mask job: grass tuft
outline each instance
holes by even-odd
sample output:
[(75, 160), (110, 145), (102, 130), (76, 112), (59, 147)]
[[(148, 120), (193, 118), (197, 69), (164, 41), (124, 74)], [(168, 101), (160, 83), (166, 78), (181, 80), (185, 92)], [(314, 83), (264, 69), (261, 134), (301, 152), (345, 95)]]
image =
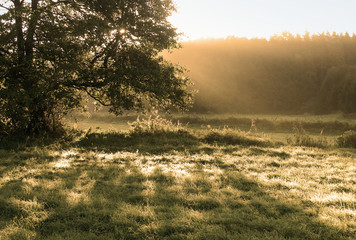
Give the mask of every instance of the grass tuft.
[(356, 131), (355, 131), (349, 130), (351, 131), (347, 131), (341, 136), (337, 139), (337, 144), (339, 147), (348, 148), (356, 148)]
[(225, 129), (219, 130), (215, 129), (209, 130), (205, 136), (203, 136), (202, 140), (207, 143), (211, 144), (226, 145), (232, 145), (253, 146), (270, 146), (271, 144), (270, 142), (262, 138), (256, 137), (251, 136), (244, 132), (227, 128), (223, 128)]

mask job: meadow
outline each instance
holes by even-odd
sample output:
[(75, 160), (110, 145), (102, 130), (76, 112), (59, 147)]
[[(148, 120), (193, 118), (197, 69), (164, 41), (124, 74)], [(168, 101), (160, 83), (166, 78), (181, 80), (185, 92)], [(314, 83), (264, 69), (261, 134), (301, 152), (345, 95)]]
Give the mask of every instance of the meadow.
[(50, 139), (17, 141), (9, 139), (1, 139), (0, 148), (0, 239), (216, 239), (356, 239), (356, 123), (353, 116), (335, 115), (322, 116), (230, 115), (194, 114), (141, 117), (131, 115), (115, 118), (98, 112), (87, 119), (83, 114), (66, 119), (67, 126), (74, 129), (67, 137), (54, 141)]

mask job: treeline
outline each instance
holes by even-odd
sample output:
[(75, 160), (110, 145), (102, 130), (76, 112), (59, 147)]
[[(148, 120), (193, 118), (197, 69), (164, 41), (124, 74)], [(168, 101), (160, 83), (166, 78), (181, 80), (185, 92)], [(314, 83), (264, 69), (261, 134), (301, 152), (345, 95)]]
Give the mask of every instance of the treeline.
[(166, 56), (170, 60), (184, 66), (189, 70), (189, 74), (198, 91), (193, 111), (199, 112), (260, 113), (330, 113), (340, 111), (347, 113), (356, 111), (356, 34), (351, 36), (347, 33), (337, 34), (324, 33), (316, 35), (311, 35), (307, 33), (303, 35), (293, 35), (289, 33), (284, 33), (267, 39), (251, 39), (230, 37), (226, 39), (194, 41), (184, 43), (182, 48)]

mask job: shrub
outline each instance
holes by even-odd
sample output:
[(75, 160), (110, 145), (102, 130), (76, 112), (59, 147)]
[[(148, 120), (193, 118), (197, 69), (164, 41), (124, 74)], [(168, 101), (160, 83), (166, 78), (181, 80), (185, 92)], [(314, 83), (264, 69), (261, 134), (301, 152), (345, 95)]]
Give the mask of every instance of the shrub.
[(351, 130), (349, 131), (344, 132), (344, 134), (337, 139), (337, 144), (339, 147), (350, 148), (356, 148), (356, 131)]

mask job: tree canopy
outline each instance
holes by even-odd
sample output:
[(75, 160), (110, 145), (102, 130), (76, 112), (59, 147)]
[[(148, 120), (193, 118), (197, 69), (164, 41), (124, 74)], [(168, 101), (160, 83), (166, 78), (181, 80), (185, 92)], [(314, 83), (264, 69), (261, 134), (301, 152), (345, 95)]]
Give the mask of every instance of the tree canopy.
[(168, 108), (172, 106), (185, 109), (192, 97), (188, 89), (189, 79), (185, 77), (183, 69), (164, 60), (160, 54), (163, 50), (177, 48), (179, 34), (166, 18), (175, 10), (172, 0), (24, 0), (9, 0), (0, 5), (0, 9), (4, 10), (0, 16), (0, 127), (10, 130), (23, 130), (30, 132), (51, 131), (58, 127), (60, 118), (70, 110), (81, 105), (84, 98), (89, 96), (102, 105), (109, 106), (112, 113), (119, 114), (126, 110), (142, 110), (146, 107), (152, 105)]

